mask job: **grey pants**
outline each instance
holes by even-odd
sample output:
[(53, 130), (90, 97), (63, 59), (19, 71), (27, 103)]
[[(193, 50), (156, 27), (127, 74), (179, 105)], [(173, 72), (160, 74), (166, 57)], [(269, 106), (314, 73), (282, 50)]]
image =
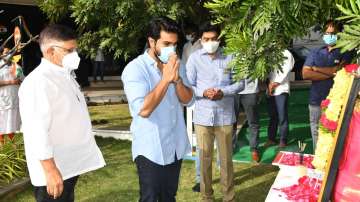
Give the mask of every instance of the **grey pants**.
[[(238, 120), (238, 116), (239, 116), (241, 105), (245, 113), (247, 121), (249, 126), (250, 133), (250, 137), (249, 141), (251, 150), (257, 150), (258, 148), (259, 136), (259, 130), (260, 126), (259, 121), (258, 102), (258, 98), (257, 93), (252, 93), (254, 94), (239, 94), (235, 96), (235, 115)], [(237, 143), (238, 138), (238, 134), (234, 133), (233, 138), (233, 144)]]
[(309, 111), (310, 125), (312, 138), (313, 142), (313, 146), (314, 152), (315, 154), (316, 145), (318, 137), (319, 122), (321, 115), (321, 107), (316, 105), (309, 105)]

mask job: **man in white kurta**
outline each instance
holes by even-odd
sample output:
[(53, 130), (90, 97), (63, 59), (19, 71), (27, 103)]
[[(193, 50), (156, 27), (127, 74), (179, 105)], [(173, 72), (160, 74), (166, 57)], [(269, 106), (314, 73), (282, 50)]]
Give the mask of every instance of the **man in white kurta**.
[(26, 158), (31, 181), (35, 188), (35, 197), (37, 201), (74, 201), (74, 189), (78, 176), (84, 173), (103, 167), (105, 164), (103, 157), (95, 141), (92, 131), (91, 123), (84, 96), (81, 92), (77, 83), (71, 73), (71, 71), (77, 68), (80, 60), (76, 51), (76, 35), (67, 27), (57, 25), (53, 25), (44, 29), (40, 36), (40, 45), (44, 56), (39, 66), (27, 76), (20, 88), (19, 92), (20, 106), (20, 112), (23, 125), (22, 127), (24, 138)]

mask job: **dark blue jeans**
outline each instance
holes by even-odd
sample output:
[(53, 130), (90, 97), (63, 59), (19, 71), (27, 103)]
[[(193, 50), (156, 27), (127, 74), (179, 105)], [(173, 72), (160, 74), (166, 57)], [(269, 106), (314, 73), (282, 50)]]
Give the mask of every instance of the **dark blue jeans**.
[(286, 144), (287, 142), (287, 137), (289, 133), (288, 109), (288, 98), (289, 94), (287, 93), (282, 93), (282, 94), (275, 96), (271, 96), (267, 98), (268, 108), (268, 112), (270, 119), (268, 127), (268, 139), (274, 141), (276, 141), (276, 137), (278, 126), (279, 128), (280, 138), (280, 142)]

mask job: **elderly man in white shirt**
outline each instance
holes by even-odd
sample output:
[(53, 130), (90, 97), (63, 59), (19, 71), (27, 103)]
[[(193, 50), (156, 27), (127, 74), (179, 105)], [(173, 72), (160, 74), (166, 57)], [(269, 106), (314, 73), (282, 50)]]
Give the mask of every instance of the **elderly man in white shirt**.
[(268, 140), (265, 145), (266, 146), (276, 145), (276, 133), (279, 126), (280, 140), (279, 147), (285, 147), (287, 143), (287, 137), (289, 132), (288, 111), (288, 98), (290, 91), (290, 86), (289, 75), (294, 65), (294, 59), (292, 55), (288, 50), (284, 50), (283, 53), (284, 57), (286, 58), (282, 66), (282, 70), (277, 70), (270, 73), (269, 78), (269, 82), (267, 92), (268, 111), (270, 118), (268, 129)]
[(78, 68), (80, 60), (76, 50), (77, 46), (75, 33), (67, 27), (59, 25), (50, 25), (43, 30), (40, 35), (40, 45), (43, 56), (41, 63), (34, 71), (27, 76), (20, 88), (19, 92), (20, 112), (23, 125), (22, 128), (24, 136), (24, 140), (27, 163), (31, 181), (35, 189), (35, 195), (36, 201), (62, 201), (67, 202), (74, 201), (74, 188), (79, 175), (103, 167), (105, 162), (93, 136), (91, 122), (84, 97), (79, 88), (79, 86), (72, 75), (72, 71)]

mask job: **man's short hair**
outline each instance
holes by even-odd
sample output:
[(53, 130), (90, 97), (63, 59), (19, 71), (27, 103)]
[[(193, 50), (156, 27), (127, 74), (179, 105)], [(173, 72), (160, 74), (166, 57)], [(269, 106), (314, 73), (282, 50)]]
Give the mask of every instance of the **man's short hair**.
[(75, 32), (70, 28), (66, 26), (57, 24), (53, 24), (46, 27), (42, 30), (40, 34), (39, 41), (40, 47), (42, 52), (44, 53), (52, 42), (61, 41), (61, 42), (65, 41), (76, 40), (77, 36)]
[(218, 25), (214, 25), (210, 23), (212, 22), (207, 22), (203, 23), (200, 27), (200, 36), (202, 36), (204, 32), (216, 32), (219, 36), (220, 34), (220, 27)]
[(169, 18), (165, 17), (160, 17), (162, 18), (157, 18), (152, 20), (149, 24), (148, 32), (147, 37), (150, 37), (154, 39), (154, 40), (158, 40), (160, 37), (160, 32), (162, 31), (179, 34), (179, 28), (176, 22), (173, 20)]
[(323, 31), (326, 32), (326, 31), (329, 27), (333, 27), (336, 33), (337, 32), (341, 31), (341, 25), (334, 21), (335, 20), (330, 19), (329, 21), (328, 19), (324, 25)]

